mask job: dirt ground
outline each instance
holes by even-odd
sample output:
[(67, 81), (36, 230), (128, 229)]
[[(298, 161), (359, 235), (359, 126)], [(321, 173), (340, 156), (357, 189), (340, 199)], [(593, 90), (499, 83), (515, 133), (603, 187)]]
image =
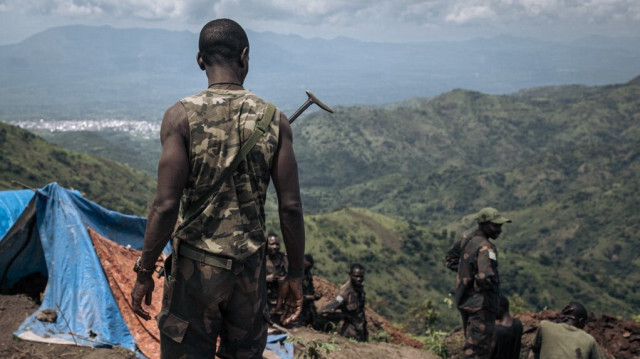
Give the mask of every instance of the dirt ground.
[[(7, 359), (101, 359), (132, 359), (137, 357), (132, 352), (119, 348), (90, 348), (70, 345), (50, 344), (23, 341), (13, 337), (13, 334), (24, 320), (40, 307), (28, 296), (21, 294), (15, 295), (0, 295), (0, 325), (3, 329), (0, 334), (0, 358)], [(323, 357), (339, 359), (364, 358), (425, 359), (437, 359), (438, 357), (424, 350), (410, 346), (390, 343), (360, 343), (335, 335), (317, 332), (307, 328), (294, 328), (289, 332), (299, 340), (295, 345), (297, 349), (296, 355), (305, 351), (316, 343), (335, 343), (340, 348)]]
[(14, 295), (0, 295), (0, 327), (2, 330), (0, 333), (0, 358), (9, 359), (52, 359), (56, 358), (65, 359), (131, 359), (137, 357), (132, 352), (119, 348), (108, 349), (106, 348), (91, 348), (67, 345), (38, 343), (20, 340), (13, 337), (13, 334), (24, 320), (39, 308), (38, 304), (28, 296), (21, 294)]
[[(338, 349), (320, 357), (335, 359), (368, 358), (417, 359), (438, 359), (436, 355), (426, 350), (421, 343), (394, 327), (387, 321), (372, 310), (366, 309), (370, 332), (373, 336), (380, 331), (385, 331), (389, 342), (378, 342), (360, 343), (335, 335), (318, 332), (308, 328), (297, 328), (289, 329), (290, 334), (295, 338), (296, 355), (307, 353), (311, 347), (325, 348), (327, 343), (336, 344)], [(43, 359), (131, 359), (136, 358), (135, 354), (122, 348), (91, 348), (68, 345), (38, 343), (20, 340), (13, 337), (13, 333), (27, 317), (40, 307), (30, 296), (23, 294), (0, 295), (0, 340), (0, 358), (13, 359), (28, 359), (32, 358)], [(600, 344), (608, 358), (617, 359), (640, 359), (640, 323), (620, 320), (612, 316), (604, 314), (600, 317), (591, 316), (585, 328)], [(524, 327), (522, 357), (526, 357), (537, 327), (541, 320), (554, 320), (559, 313), (548, 310), (540, 313), (525, 313), (515, 316), (522, 321)], [(461, 330), (456, 330), (446, 340), (450, 359), (460, 357), (460, 350), (463, 341)], [(319, 307), (335, 295), (337, 289), (334, 285), (319, 278), (314, 278), (317, 291), (323, 294), (323, 298), (317, 303)]]
[[(423, 349), (414, 348), (410, 346), (390, 343), (376, 343), (372, 342), (366, 343), (359, 343), (337, 335), (329, 335), (325, 333), (321, 333), (308, 328), (303, 327), (293, 329), (290, 331), (294, 338), (299, 338), (301, 342), (307, 346), (317, 340), (323, 343), (335, 343), (340, 348), (326, 355), (327, 358), (336, 359), (376, 358), (411, 359), (438, 359), (438, 356)], [(296, 345), (296, 348), (305, 349), (301, 345)], [(296, 353), (303, 352), (301, 350)]]

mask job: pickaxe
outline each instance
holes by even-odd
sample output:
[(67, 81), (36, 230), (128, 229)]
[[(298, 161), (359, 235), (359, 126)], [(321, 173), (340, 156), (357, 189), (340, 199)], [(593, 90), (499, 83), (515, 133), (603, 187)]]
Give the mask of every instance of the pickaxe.
[(335, 111), (331, 107), (325, 104), (318, 99), (312, 92), (307, 90), (306, 93), (308, 96), (308, 98), (303, 105), (296, 110), (296, 112), (289, 117), (289, 123), (291, 123), (305, 111), (311, 104), (315, 104), (324, 110), (332, 113)]

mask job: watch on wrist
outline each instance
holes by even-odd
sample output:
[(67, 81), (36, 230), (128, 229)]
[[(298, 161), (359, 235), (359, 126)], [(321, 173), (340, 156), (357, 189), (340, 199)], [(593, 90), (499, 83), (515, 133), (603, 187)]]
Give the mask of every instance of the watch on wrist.
[(149, 275), (154, 273), (154, 268), (150, 269), (143, 268), (141, 265), (141, 257), (138, 257), (136, 260), (135, 265), (134, 263), (133, 271), (139, 274), (143, 274), (143, 275), (147, 274)]

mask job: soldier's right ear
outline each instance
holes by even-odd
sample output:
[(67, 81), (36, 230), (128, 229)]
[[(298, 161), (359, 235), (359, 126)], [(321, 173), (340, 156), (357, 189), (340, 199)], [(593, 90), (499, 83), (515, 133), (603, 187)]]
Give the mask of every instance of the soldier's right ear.
[(196, 56), (196, 58), (198, 65), (203, 72), (206, 69), (204, 60), (201, 55), (199, 51)]

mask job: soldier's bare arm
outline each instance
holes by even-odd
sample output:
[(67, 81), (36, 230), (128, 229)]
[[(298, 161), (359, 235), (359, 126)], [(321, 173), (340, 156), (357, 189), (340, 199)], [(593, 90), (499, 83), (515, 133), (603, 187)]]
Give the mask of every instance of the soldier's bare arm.
[(292, 131), (289, 123), (285, 115), (281, 113), (280, 122), (280, 131), (278, 149), (275, 155), (272, 167), (271, 175), (277, 195), (279, 204), (278, 209), (281, 229), (289, 263), (288, 274), (280, 288), (277, 308), (283, 312), (283, 324), (287, 324), (295, 319), (301, 313), (303, 300), (302, 291), (303, 259), (305, 246), (305, 239), (304, 222), (300, 194), (297, 163), (293, 149)]
[[(141, 268), (153, 268), (157, 259), (169, 240), (177, 219), (180, 198), (189, 176), (188, 152), (187, 147), (189, 129), (186, 111), (181, 104), (177, 103), (166, 111), (161, 128), (161, 136), (162, 150), (158, 166), (158, 179), (155, 197), (149, 212), (145, 233), (140, 264)], [(150, 305), (154, 284), (153, 280), (150, 275), (139, 274), (132, 292), (132, 306), (135, 313), (146, 319), (150, 318), (149, 314), (141, 308), (141, 303), (144, 297), (146, 305)]]

